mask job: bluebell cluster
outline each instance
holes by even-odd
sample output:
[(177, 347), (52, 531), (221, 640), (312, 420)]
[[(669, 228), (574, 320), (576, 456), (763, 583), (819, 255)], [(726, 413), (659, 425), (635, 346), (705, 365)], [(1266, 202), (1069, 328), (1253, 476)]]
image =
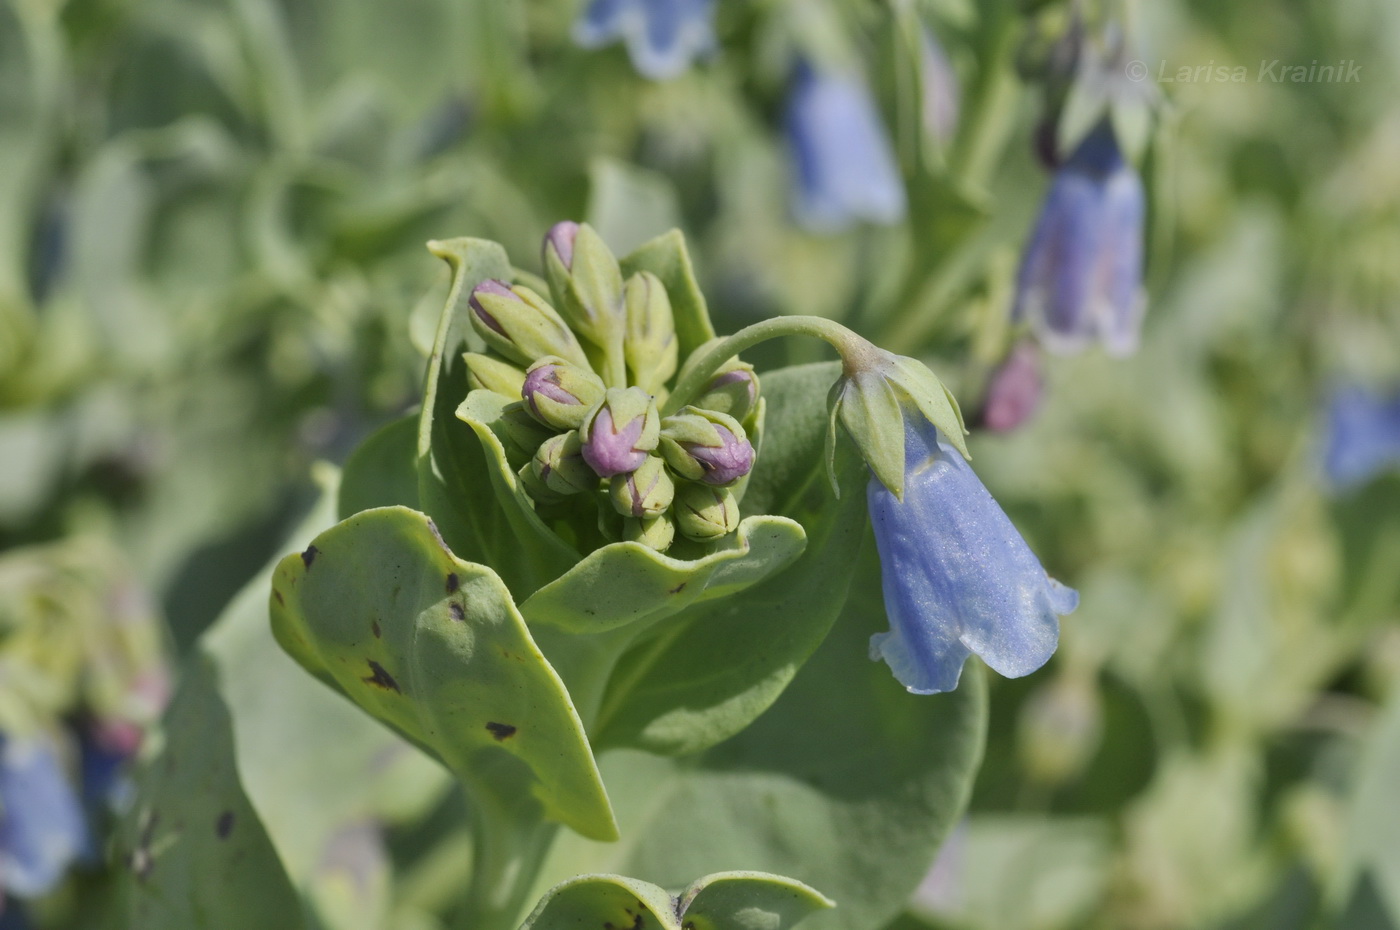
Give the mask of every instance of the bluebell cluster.
[(1400, 468), (1400, 391), (1383, 394), (1355, 384), (1348, 384), (1334, 388), (1327, 407), (1324, 465), (1328, 480), (1336, 489), (1343, 490), (1361, 485), (1384, 472)]

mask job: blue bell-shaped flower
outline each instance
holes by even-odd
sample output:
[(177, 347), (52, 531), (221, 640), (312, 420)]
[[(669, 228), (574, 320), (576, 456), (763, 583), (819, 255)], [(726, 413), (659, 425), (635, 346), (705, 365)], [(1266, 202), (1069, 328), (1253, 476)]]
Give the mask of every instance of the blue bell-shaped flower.
[(634, 67), (642, 76), (655, 80), (674, 78), (684, 72), (695, 58), (711, 51), (715, 45), (713, 29), (713, 0), (592, 0), (584, 14), (574, 25), (574, 40), (586, 48), (597, 48), (619, 39), (625, 40)]
[(868, 487), (868, 502), (882, 566), (882, 588), (891, 631), (871, 637), (871, 658), (886, 660), (897, 679), (912, 693), (946, 692), (956, 688), (965, 659), (975, 653), (994, 670), (1008, 677), (1025, 676), (1045, 665), (1057, 647), (1060, 616), (1076, 609), (1078, 593), (1050, 578), (1012, 523), (963, 458), (928, 421), (916, 413), (905, 418), (906, 467), (902, 502), (874, 476)]
[(1400, 468), (1400, 392), (1386, 397), (1358, 385), (1345, 385), (1335, 388), (1328, 403), (1324, 457), (1324, 467), (1328, 479), (1335, 488), (1345, 489), (1361, 485), (1387, 469)]
[(801, 226), (813, 232), (837, 232), (861, 220), (879, 224), (899, 223), (906, 211), (906, 194), (894, 154), (870, 94), (861, 81), (848, 73), (820, 71), (804, 61), (797, 68), (786, 111), (786, 129), (794, 165), (794, 217)]
[(1076, 353), (1099, 340), (1110, 355), (1125, 356), (1135, 352), (1145, 303), (1142, 293), (1145, 207), (1145, 189), (1135, 169), (1124, 159), (1110, 126), (1105, 123), (1096, 128), (1057, 170), (1020, 267), (1013, 318), (1028, 322), (1044, 346), (1054, 353)]
[(19, 739), (0, 735), (0, 890), (21, 897), (33, 897), (47, 892), (62, 878), (70, 863), (85, 851), (90, 841), (80, 801), (65, 776), (52, 743), (45, 737)]

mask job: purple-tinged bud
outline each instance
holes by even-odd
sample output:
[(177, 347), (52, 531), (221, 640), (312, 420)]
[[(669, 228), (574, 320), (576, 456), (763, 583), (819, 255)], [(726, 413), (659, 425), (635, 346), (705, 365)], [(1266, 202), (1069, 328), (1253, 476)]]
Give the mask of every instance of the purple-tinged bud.
[(551, 248), (565, 270), (572, 270), (574, 243), (579, 230), (579, 224), (573, 221), (565, 220), (555, 224), (546, 235), (543, 245), (544, 252), (542, 262), (545, 267), (549, 268)]
[(624, 389), (612, 388), (607, 391), (605, 398), (582, 428), (583, 458), (600, 477), (610, 477), (634, 471), (646, 461), (648, 453), (656, 449), (659, 438), (659, 416), (652, 398), (636, 387)]
[(752, 366), (736, 360), (729, 362), (731, 367), (717, 375), (705, 389), (703, 394), (691, 405), (700, 408), (725, 414), (740, 422), (744, 421), (756, 406), (759, 395), (759, 383)]
[(543, 356), (552, 355), (585, 369), (591, 367), (576, 337), (556, 311), (539, 295), (529, 288), (521, 286), (511, 287), (501, 281), (489, 279), (478, 284), (473, 290), (469, 302), (471, 322), (475, 331), (489, 347), (509, 361), (526, 367)]
[(487, 310), (480, 299), (482, 295), (488, 294), (519, 301), (520, 299), (505, 282), (494, 279), (488, 279), (483, 281), (475, 287), (469, 300), (469, 305), (478, 319), (488, 328), (503, 337), (508, 337), (506, 332), (494, 315)]
[(660, 516), (670, 508), (675, 492), (675, 485), (662, 459), (652, 454), (636, 471), (613, 478), (610, 487), (610, 496), (615, 509), (624, 516), (639, 518)]
[(566, 495), (592, 490), (597, 487), (597, 477), (583, 461), (581, 442), (577, 431), (571, 431), (551, 437), (541, 444), (534, 456), (530, 466), (538, 480), (555, 494)]
[(740, 424), (728, 415), (686, 406), (677, 415), (665, 418), (661, 434), (660, 447), (669, 465), (682, 477), (714, 486), (729, 485), (748, 474), (754, 463), (755, 453)]
[(981, 424), (993, 432), (1009, 432), (1024, 424), (1036, 413), (1044, 390), (1044, 384), (1040, 369), (1040, 357), (1036, 347), (1031, 341), (1023, 341), (1017, 345), (991, 376), (984, 401), (981, 417)]
[(629, 278), (624, 286), (624, 303), (626, 322), (624, 341), (624, 354), (632, 383), (652, 393), (659, 392), (676, 371), (678, 362), (678, 345), (672, 308), (665, 286), (653, 273), (642, 271)]
[(601, 381), (591, 372), (572, 365), (556, 357), (547, 357), (536, 362), (525, 375), (520, 393), (528, 410), (540, 422), (558, 429), (578, 429), (583, 423), (592, 407), (604, 397), (605, 389)]

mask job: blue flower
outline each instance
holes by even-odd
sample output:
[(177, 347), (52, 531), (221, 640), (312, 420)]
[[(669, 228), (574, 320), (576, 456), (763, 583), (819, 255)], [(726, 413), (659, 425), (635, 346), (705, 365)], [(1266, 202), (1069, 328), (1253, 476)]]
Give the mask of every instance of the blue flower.
[(1063, 353), (1081, 352), (1098, 338), (1110, 355), (1123, 356), (1135, 352), (1145, 303), (1142, 294), (1142, 281), (1145, 192), (1137, 172), (1123, 158), (1111, 128), (1106, 123), (1095, 129), (1057, 170), (1020, 268), (1013, 318), (1028, 321), (1047, 350)]
[(81, 804), (61, 769), (54, 745), (47, 738), (17, 739), (0, 736), (0, 890), (22, 897), (33, 897), (47, 892), (61, 879), (69, 864), (87, 849), (89, 840)]
[(574, 39), (585, 48), (597, 48), (619, 39), (625, 40), (633, 65), (640, 74), (655, 81), (672, 78), (684, 72), (695, 58), (712, 50), (715, 45), (712, 20), (714, 0), (593, 0), (582, 17), (574, 25)]
[(786, 127), (794, 165), (794, 215), (799, 224), (814, 232), (836, 232), (860, 220), (889, 225), (902, 220), (906, 210), (905, 192), (894, 154), (867, 89), (854, 75), (819, 71), (803, 61), (797, 69), (786, 112)]
[(1384, 471), (1400, 466), (1400, 393), (1386, 397), (1357, 385), (1345, 385), (1334, 389), (1328, 405), (1324, 465), (1328, 480), (1340, 490), (1362, 484)]
[(868, 487), (868, 502), (882, 566), (882, 589), (891, 631), (871, 637), (871, 658), (885, 660), (898, 680), (911, 692), (924, 694), (954, 690), (966, 658), (974, 653), (998, 673), (1012, 678), (1027, 675), (1044, 665), (1056, 649), (1059, 629), (1058, 617), (1077, 607), (1078, 593), (1050, 578), (1012, 523), (961, 456), (931, 424), (916, 415), (905, 419), (906, 466), (903, 502), (874, 477)]

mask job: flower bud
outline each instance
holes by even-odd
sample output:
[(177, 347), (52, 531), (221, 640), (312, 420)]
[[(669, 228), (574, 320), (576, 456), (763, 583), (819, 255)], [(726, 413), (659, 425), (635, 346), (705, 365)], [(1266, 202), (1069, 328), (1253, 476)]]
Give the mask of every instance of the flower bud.
[(697, 541), (710, 541), (721, 537), (735, 530), (739, 522), (739, 510), (737, 501), (732, 492), (727, 489), (692, 483), (684, 483), (677, 490), (674, 510), (677, 527), (682, 535)]
[(659, 416), (652, 398), (644, 391), (636, 387), (624, 389), (612, 388), (607, 390), (605, 397), (582, 427), (583, 458), (600, 477), (610, 477), (636, 470), (647, 460), (647, 453), (656, 450), (659, 438)]
[(531, 461), (531, 468), (538, 479), (551, 491), (565, 495), (593, 490), (598, 484), (597, 476), (583, 460), (581, 440), (577, 431), (571, 430), (565, 433), (552, 436), (541, 444)]
[(471, 388), (488, 390), (506, 397), (514, 398), (520, 395), (522, 385), (525, 379), (525, 373), (517, 366), (491, 355), (469, 352), (464, 354), (464, 359), (468, 367), (468, 380)]
[(670, 517), (663, 515), (649, 518), (629, 518), (624, 521), (624, 538), (630, 541), (639, 542), (658, 552), (665, 552), (673, 542), (676, 531), (675, 524)]
[(540, 422), (558, 429), (576, 429), (581, 426), (591, 408), (603, 398), (605, 391), (603, 384), (591, 371), (572, 365), (556, 357), (548, 356), (535, 362), (524, 376), (519, 392), (528, 410)]
[(624, 299), (626, 322), (624, 350), (627, 368), (631, 375), (631, 382), (652, 394), (657, 393), (676, 371), (678, 363), (678, 344), (671, 304), (664, 284), (651, 272), (640, 272), (627, 280)]
[(668, 463), (681, 477), (715, 486), (729, 485), (750, 472), (754, 462), (754, 451), (739, 423), (727, 415), (687, 406), (679, 414), (664, 419), (660, 439), (660, 448)]
[(994, 432), (1010, 432), (1031, 419), (1039, 405), (1044, 389), (1038, 350), (1031, 341), (1023, 341), (1017, 345), (991, 376), (984, 401), (981, 416), (982, 425)]
[(565, 221), (555, 225), (546, 236), (543, 248), (543, 261), (545, 276), (563, 317), (574, 331), (603, 351), (611, 351), (620, 339), (623, 326), (623, 282), (618, 262), (600, 236), (588, 225)]
[(610, 495), (613, 505), (619, 513), (625, 516), (638, 518), (659, 516), (670, 508), (675, 492), (675, 485), (660, 457), (651, 454), (639, 468), (627, 474), (613, 477), (610, 488)]
[(553, 431), (540, 423), (529, 413), (522, 402), (514, 402), (504, 407), (498, 420), (499, 432), (502, 436), (508, 459), (513, 462), (521, 462), (531, 458), (541, 444), (553, 436)]
[(752, 366), (736, 359), (730, 361), (724, 370), (714, 377), (693, 406), (726, 414), (738, 421), (744, 421), (756, 406), (759, 394), (759, 383)]
[(553, 355), (586, 369), (590, 365), (578, 341), (558, 313), (534, 291), (524, 287), (511, 287), (499, 280), (488, 279), (477, 285), (469, 301), (472, 326), (488, 345), (509, 360), (526, 366), (542, 356)]

